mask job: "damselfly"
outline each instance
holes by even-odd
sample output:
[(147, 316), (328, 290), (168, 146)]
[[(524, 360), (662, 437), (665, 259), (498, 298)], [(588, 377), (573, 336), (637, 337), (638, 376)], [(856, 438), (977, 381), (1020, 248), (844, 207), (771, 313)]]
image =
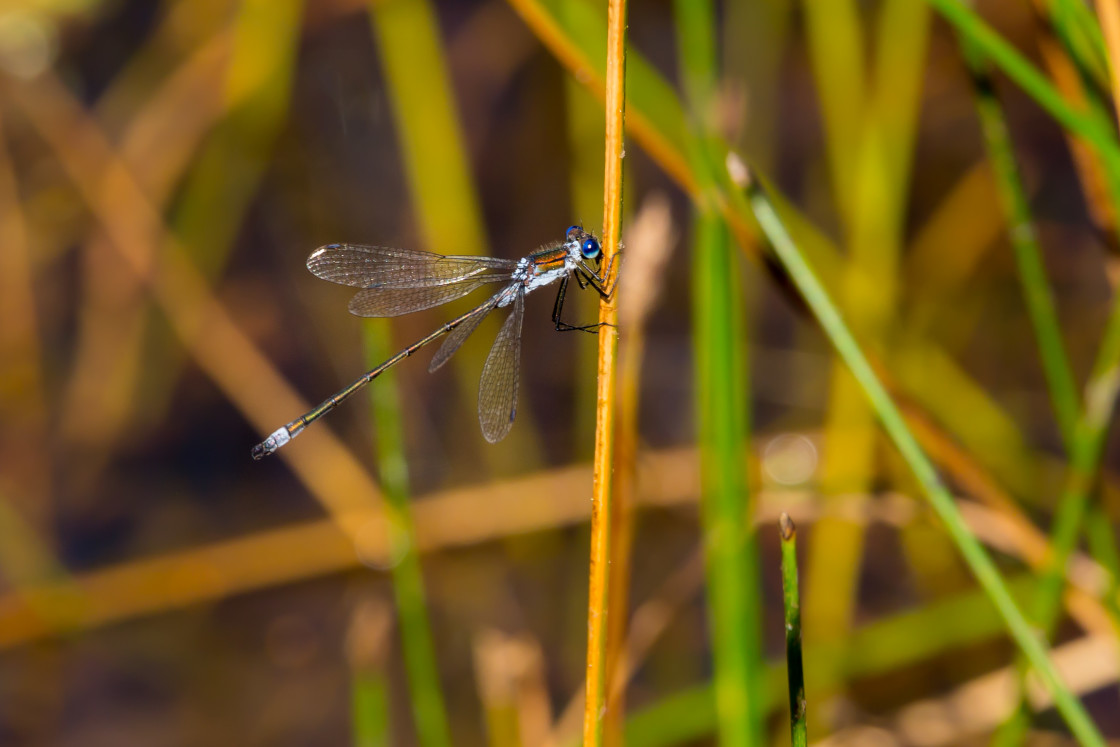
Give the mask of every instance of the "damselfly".
[(501, 284), (502, 288), (480, 305), (450, 321), (366, 373), (316, 407), (277, 430), (251, 451), (255, 460), (274, 452), (312, 423), (338, 406), (377, 376), (443, 335), (448, 335), (430, 363), (429, 372), (437, 370), (452, 356), (492, 309), (507, 307), (511, 309), (490, 351), (481, 375), (478, 403), (479, 420), (484, 438), (495, 444), (509, 433), (516, 413), (521, 336), (525, 294), (560, 280), (552, 317), (556, 330), (597, 331), (601, 324), (580, 326), (565, 324), (560, 317), (569, 280), (574, 278), (581, 288), (592, 287), (606, 298), (613, 292), (612, 260), (602, 269), (602, 253), (598, 239), (578, 225), (567, 228), (565, 238), (518, 260), (473, 256), (448, 256), (421, 251), (339, 243), (319, 248), (308, 257), (307, 266), (316, 277), (361, 289), (348, 304), (352, 314), (367, 317), (394, 317), (446, 304), (484, 286)]

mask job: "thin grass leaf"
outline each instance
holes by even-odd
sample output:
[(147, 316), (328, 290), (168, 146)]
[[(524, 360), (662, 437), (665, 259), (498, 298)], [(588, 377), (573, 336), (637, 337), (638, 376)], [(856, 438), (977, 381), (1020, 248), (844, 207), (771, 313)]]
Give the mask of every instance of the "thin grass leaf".
[(856, 179), (857, 163), (865, 125), (866, 105), (868, 98), (864, 54), (865, 42), (858, 4), (852, 0), (827, 3), (805, 3), (804, 8), (808, 51), (823, 121), (833, 198), (842, 221), (847, 227), (856, 211), (852, 204), (857, 192), (851, 188)]
[(1020, 176), (1002, 109), (994, 94), (993, 82), (981, 53), (968, 40), (962, 40), (963, 53), (973, 78), (977, 107), (988, 157), (992, 164), (997, 189), (1007, 216), (1008, 234), (1014, 251), (1024, 298), (1031, 320), (1056, 419), (1066, 442), (1070, 442), (1080, 405), (1072, 370), (1064, 345), (1052, 294), (1023, 184)]
[(388, 682), (382, 673), (363, 672), (354, 675), (351, 682), (351, 703), (352, 723), (355, 747), (387, 747), (392, 744), (389, 733), (389, 723)]
[(791, 742), (794, 747), (805, 747), (807, 743), (807, 711), (802, 656), (801, 623), (796, 544), (796, 529), (788, 514), (783, 513), (779, 520), (781, 543), (781, 566), (785, 628), (787, 673), (791, 731)]
[(703, 195), (694, 217), (692, 296), (694, 326), (695, 408), (701, 463), (701, 524), (706, 566), (718, 732), (722, 745), (761, 744), (765, 738), (762, 677), (760, 585), (756, 542), (749, 519), (752, 511), (744, 459), (748, 439), (749, 383), (746, 361), (744, 308), (739, 269), (725, 224), (715, 205), (716, 183), (708, 144), (714, 139), (714, 120), (718, 79), (715, 44), (716, 15), (712, 3), (701, 0), (681, 0), (674, 5), (681, 73), (694, 133), (690, 141), (690, 159)]
[[(385, 498), (384, 514), (389, 542), (387, 563), (391, 569), (404, 662), (411, 696), (411, 705), (420, 744), (426, 747), (443, 747), (452, 743), (444, 703), (426, 604), (426, 597), (416, 543), (416, 535), (409, 504), (408, 466), (405, 454), (403, 425), (396, 371), (391, 369), (382, 374), (377, 386), (369, 387), (372, 415), (376, 431), (376, 461)], [(371, 369), (396, 352), (391, 342), (389, 321), (378, 319), (364, 323), (363, 341), (367, 363)]]
[(1094, 85), (1103, 90), (1109, 88), (1109, 69), (1105, 51), (1104, 38), (1089, 5), (1079, 0), (1048, 0), (1049, 15), (1054, 29), (1070, 57), (1087, 83)]
[(387, 747), (391, 744), (388, 659), (391, 648), (392, 614), (388, 604), (378, 599), (368, 599), (358, 603), (352, 614), (346, 643), (351, 675), (351, 721), (355, 747)]

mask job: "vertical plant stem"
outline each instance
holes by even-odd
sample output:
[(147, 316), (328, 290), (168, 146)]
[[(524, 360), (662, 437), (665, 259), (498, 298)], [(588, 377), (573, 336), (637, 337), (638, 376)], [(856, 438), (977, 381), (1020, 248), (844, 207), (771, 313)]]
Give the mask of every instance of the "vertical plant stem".
[[(604, 715), (607, 697), (607, 632), (609, 620), (609, 570), (612, 505), (615, 486), (613, 477), (616, 398), (616, 358), (618, 345), (617, 308), (613, 296), (607, 296), (600, 304), (599, 321), (605, 324), (599, 330), (598, 382), (589, 569), (587, 671), (583, 745), (587, 747), (601, 747), (604, 736)], [(603, 262), (610, 274), (606, 284), (609, 291), (614, 290), (619, 268), (616, 261), (621, 233), (623, 145), (624, 137), (626, 0), (609, 0), (607, 11), (607, 46), (605, 88), (605, 147), (604, 172)], [(625, 614), (621, 609), (612, 614)]]
[(387, 677), (381, 672), (363, 670), (353, 674), (351, 704), (355, 747), (388, 747), (391, 743), (388, 737), (389, 714)]
[(796, 544), (796, 528), (788, 514), (782, 513), (779, 520), (781, 543), (781, 565), (786, 645), (787, 677), (788, 683), (791, 732), (791, 744), (795, 747), (804, 747), (807, 743), (807, 713), (802, 656), (800, 604)]
[(988, 157), (992, 164), (997, 190), (1007, 216), (1008, 234), (1013, 248), (1025, 301), (1035, 334), (1055, 416), (1065, 443), (1070, 444), (1079, 409), (1077, 390), (1070, 363), (1063, 344), (1061, 331), (1036, 232), (1034, 228), (1025, 191), (1016, 163), (1005, 119), (995, 95), (988, 65), (977, 47), (966, 38), (962, 38), (962, 50), (973, 80), (977, 107)]
[(1071, 731), (1082, 744), (1103, 747), (1105, 741), (1078, 699), (1064, 684), (1033, 628), (1014, 601), (996, 566), (969, 529), (933, 465), (905, 423), (901, 413), (876, 375), (834, 304), (790, 237), (766, 195), (752, 180), (746, 184), (749, 203), (775, 252), (836, 350), (849, 367), (870, 401), (885, 430), (908, 465), (974, 575), (1002, 616), (1013, 638), (1037, 672)]
[(380, 600), (368, 599), (359, 603), (352, 614), (347, 643), (347, 650), (351, 671), (351, 720), (355, 747), (386, 747), (391, 744), (389, 690), (387, 667), (388, 653), (391, 649), (391, 606)]
[(747, 408), (747, 379), (743, 341), (743, 312), (736, 257), (731, 251), (727, 229), (718, 214), (698, 213), (693, 249), (694, 347), (697, 424), (701, 463), (701, 517), (706, 567), (718, 727), (721, 745), (761, 744), (765, 735), (761, 651), (758, 566), (746, 476)]
[(761, 596), (746, 466), (749, 389), (740, 270), (726, 225), (717, 208), (716, 143), (714, 117), (718, 79), (715, 43), (717, 25), (713, 3), (703, 0), (677, 0), (675, 10), (681, 73), (694, 134), (687, 142), (702, 196), (696, 209), (693, 248), (693, 305), (696, 419), (701, 465), (701, 511), (719, 739), (725, 746), (761, 744), (766, 739), (759, 600)]
[[(408, 502), (408, 469), (404, 451), (403, 432), (396, 372), (390, 369), (369, 389), (376, 434), (376, 460), (385, 497), (385, 515), (388, 556), (385, 561), (391, 568), (404, 660), (419, 743), (425, 747), (442, 747), (451, 743), (426, 605), (424, 586), (415, 540), (415, 533)], [(371, 320), (364, 324), (364, 342), (369, 368), (393, 355), (388, 320)]]

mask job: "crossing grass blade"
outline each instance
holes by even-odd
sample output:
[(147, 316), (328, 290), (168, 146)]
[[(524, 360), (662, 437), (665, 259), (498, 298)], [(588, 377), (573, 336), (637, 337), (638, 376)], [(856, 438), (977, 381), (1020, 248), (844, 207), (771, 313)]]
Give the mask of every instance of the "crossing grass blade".
[(920, 446), (830, 298), (792, 240), (760, 186), (754, 181), (744, 184), (750, 205), (769, 241), (837, 352), (849, 367), (871, 403), (883, 427), (908, 466), (972, 572), (1002, 615), (1012, 637), (1038, 674), (1072, 732), (1085, 745), (1104, 745), (1103, 738), (1081, 703), (1064, 684), (1026, 617), (1013, 600), (1005, 582), (991, 559), (967, 526), (935, 468)]

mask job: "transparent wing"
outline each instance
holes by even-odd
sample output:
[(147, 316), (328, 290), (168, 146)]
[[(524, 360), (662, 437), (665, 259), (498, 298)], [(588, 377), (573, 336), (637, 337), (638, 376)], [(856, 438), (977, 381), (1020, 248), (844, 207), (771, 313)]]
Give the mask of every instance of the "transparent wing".
[(479, 396), (479, 416), (482, 433), (488, 442), (495, 443), (501, 440), (509, 433), (515, 417), (518, 391), (518, 376), (524, 303), (524, 292), (518, 292), (512, 305), (512, 311), (504, 323), (489, 354), (481, 376)]
[(450, 332), (431, 361), (427, 370), (431, 373), (439, 369), (453, 355), (487, 315), (492, 310), (496, 307), (498, 296), (496, 295), (472, 311), (461, 317), (461, 323)]
[(352, 298), (349, 304), (349, 311), (353, 314), (364, 317), (392, 317), (411, 313), (439, 306), (464, 296), (486, 284), (500, 281), (505, 278), (485, 276), (444, 285), (399, 288), (385, 286), (363, 289)]
[(352, 244), (331, 244), (315, 250), (307, 260), (308, 269), (319, 278), (340, 284), (364, 288), (386, 287), (409, 288), (424, 287), (454, 283), (485, 275), (509, 279), (518, 261), (479, 256), (448, 256), (422, 251)]

